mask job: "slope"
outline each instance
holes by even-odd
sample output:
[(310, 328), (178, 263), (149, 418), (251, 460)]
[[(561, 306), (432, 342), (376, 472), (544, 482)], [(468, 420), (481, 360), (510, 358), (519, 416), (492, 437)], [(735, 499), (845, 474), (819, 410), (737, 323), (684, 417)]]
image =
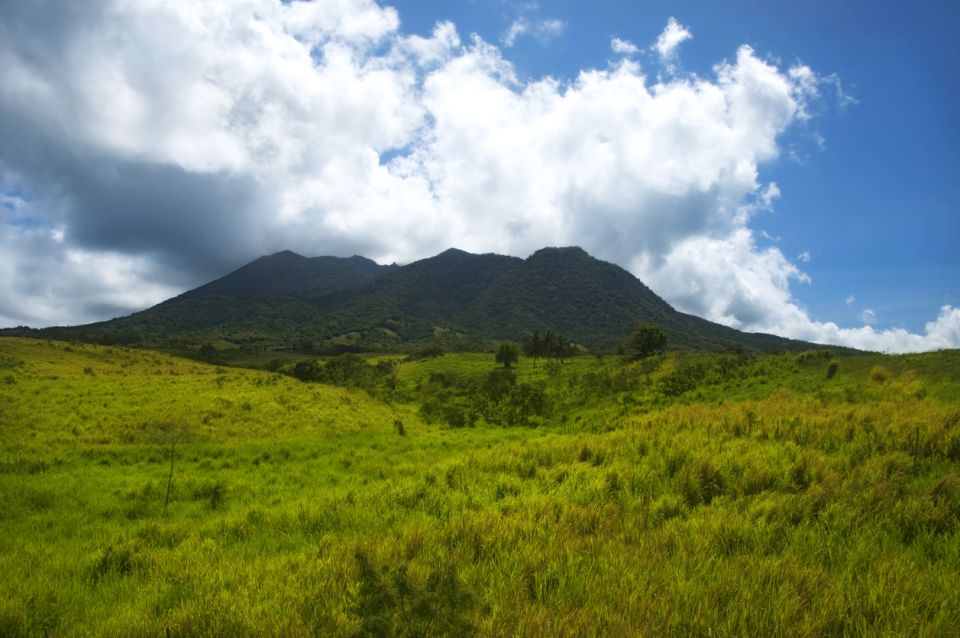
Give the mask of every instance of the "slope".
[(478, 255), (455, 249), (403, 266), (382, 266), (362, 257), (309, 259), (287, 251), (263, 257), (215, 281), (128, 317), (82, 326), (5, 333), (108, 343), (139, 343), (155, 347), (193, 348), (210, 341), (221, 347), (260, 351), (302, 349), (395, 351), (430, 345), (451, 349), (481, 349), (500, 339), (520, 340), (533, 330), (553, 330), (594, 351), (613, 351), (638, 322), (655, 323), (665, 331), (672, 347), (695, 349), (742, 348), (765, 351), (809, 349), (812, 344), (767, 335), (745, 333), (676, 311), (629, 272), (615, 265), (593, 258), (579, 247), (543, 248), (526, 259), (493, 254)]

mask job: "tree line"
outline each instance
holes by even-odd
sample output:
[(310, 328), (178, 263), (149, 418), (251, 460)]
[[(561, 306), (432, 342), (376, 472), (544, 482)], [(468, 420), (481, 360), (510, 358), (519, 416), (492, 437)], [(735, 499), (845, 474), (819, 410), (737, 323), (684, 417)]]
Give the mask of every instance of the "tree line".
[(575, 355), (577, 351), (577, 346), (563, 335), (548, 330), (542, 334), (535, 330), (523, 341), (522, 348), (525, 356), (536, 360), (540, 358), (555, 359), (561, 362)]
[[(541, 334), (539, 331), (533, 331), (521, 344), (523, 355), (536, 361), (540, 358), (557, 360), (561, 363), (577, 354), (579, 347), (563, 335), (548, 330)], [(640, 359), (664, 352), (667, 346), (667, 337), (662, 329), (652, 324), (640, 323), (620, 346), (619, 353), (630, 358)], [(505, 368), (509, 368), (518, 361), (520, 352), (515, 343), (503, 341), (495, 352), (495, 360)]]

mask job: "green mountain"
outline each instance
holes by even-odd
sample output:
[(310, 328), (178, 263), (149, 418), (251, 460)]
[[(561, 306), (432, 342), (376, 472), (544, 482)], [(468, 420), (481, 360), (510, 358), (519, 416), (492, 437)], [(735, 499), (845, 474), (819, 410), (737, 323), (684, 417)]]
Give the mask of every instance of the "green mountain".
[(125, 317), (83, 326), (4, 332), (109, 343), (142, 343), (147, 346), (192, 348), (206, 342), (252, 350), (404, 350), (427, 346), (461, 349), (486, 347), (496, 340), (520, 340), (534, 330), (552, 330), (593, 351), (613, 351), (638, 322), (654, 323), (666, 331), (671, 347), (698, 349), (742, 348), (765, 351), (809, 349), (812, 344), (764, 334), (745, 333), (676, 311), (630, 273), (615, 265), (594, 258), (578, 247), (541, 249), (526, 259), (493, 254), (473, 254), (455, 249), (403, 266), (383, 266), (365, 258), (305, 257), (286, 251), (260, 258), (223, 277), (146, 310)]
[(399, 269), (396, 265), (384, 266), (364, 257), (356, 256), (348, 258), (326, 257), (306, 258), (290, 251), (282, 251), (271, 255), (262, 257), (221, 278), (184, 293), (175, 299), (182, 300), (213, 296), (268, 298), (285, 297), (308, 299), (315, 299), (354, 288), (374, 280), (384, 274)]

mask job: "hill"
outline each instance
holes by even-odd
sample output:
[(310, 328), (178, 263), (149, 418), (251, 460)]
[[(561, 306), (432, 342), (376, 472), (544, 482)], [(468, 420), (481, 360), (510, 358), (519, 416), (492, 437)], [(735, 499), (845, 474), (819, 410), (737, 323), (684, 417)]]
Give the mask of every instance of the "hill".
[(455, 249), (403, 266), (383, 266), (365, 258), (305, 257), (286, 251), (260, 258), (223, 277), (146, 310), (119, 319), (82, 326), (6, 333), (119, 344), (141, 343), (157, 347), (194, 348), (210, 341), (222, 349), (334, 351), (353, 350), (400, 351), (429, 345), (450, 349), (486, 348), (495, 340), (521, 340), (533, 330), (553, 330), (592, 351), (614, 351), (638, 322), (654, 323), (666, 331), (671, 347), (706, 350), (735, 349), (769, 351), (810, 349), (811, 344), (770, 335), (742, 332), (676, 311), (634, 276), (618, 266), (594, 258), (578, 247), (542, 248), (526, 259), (493, 254), (473, 254)]
[(672, 352), (636, 362), (584, 356), (553, 367), (523, 358), (510, 373), (497, 369), (490, 354), (463, 353), (413, 361), (343, 355), (322, 364), (360, 363), (336, 388), (265, 371), (225, 368), (140, 349), (0, 338), (0, 571), (0, 635), (5, 636), (714, 636), (953, 636), (960, 618), (960, 350), (907, 356)]

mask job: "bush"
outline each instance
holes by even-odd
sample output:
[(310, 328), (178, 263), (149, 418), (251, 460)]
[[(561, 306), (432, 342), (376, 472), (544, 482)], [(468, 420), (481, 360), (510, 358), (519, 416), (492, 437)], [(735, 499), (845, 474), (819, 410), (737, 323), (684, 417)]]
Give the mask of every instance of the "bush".
[(319, 367), (316, 361), (311, 359), (312, 360), (303, 360), (297, 362), (292, 370), (292, 375), (302, 381), (312, 381), (318, 379), (320, 374)]
[(879, 385), (885, 383), (891, 376), (890, 371), (881, 365), (876, 365), (869, 371), (869, 379), (871, 382)]
[(516, 344), (511, 342), (504, 342), (499, 345), (495, 355), (495, 359), (497, 363), (502, 364), (504, 368), (509, 368), (518, 361), (519, 355), (519, 350)]
[(636, 359), (644, 358), (664, 352), (667, 346), (667, 337), (663, 330), (652, 324), (639, 324), (627, 339), (623, 346), (623, 350), (626, 355)]
[(838, 370), (839, 364), (835, 361), (831, 361), (828, 366), (826, 372), (826, 378), (831, 379), (835, 376)]
[(673, 397), (678, 396), (696, 388), (699, 382), (704, 379), (707, 373), (706, 367), (701, 364), (694, 364), (692, 365), (683, 365), (673, 372), (665, 376), (660, 383), (660, 389), (664, 395)]
[(833, 353), (830, 350), (822, 349), (816, 350), (809, 350), (801, 352), (795, 356), (795, 362), (798, 364), (803, 364), (821, 361), (830, 359)]
[(681, 516), (684, 512), (684, 505), (680, 498), (671, 494), (660, 496), (651, 506), (649, 512), (649, 519), (652, 524), (657, 525), (676, 517)]
[(406, 564), (392, 569), (386, 566), (378, 568), (361, 549), (355, 555), (359, 584), (357, 599), (352, 611), (360, 618), (359, 636), (469, 636), (477, 632), (468, 617), (475, 604), (475, 598), (460, 579), (453, 567), (447, 564), (431, 570), (423, 583), (411, 577)]
[(112, 544), (103, 550), (92, 569), (92, 580), (97, 582), (110, 575), (127, 576), (139, 569), (147, 567), (152, 563), (152, 557), (148, 555), (146, 546), (139, 540), (130, 540)]
[(702, 504), (707, 506), (712, 500), (726, 491), (726, 480), (719, 470), (707, 459), (703, 459), (695, 464), (687, 464), (681, 480), (681, 491), (688, 505), (692, 507)]
[(205, 361), (213, 361), (217, 359), (219, 353), (215, 346), (210, 343), (205, 343), (198, 349), (198, 357)]

